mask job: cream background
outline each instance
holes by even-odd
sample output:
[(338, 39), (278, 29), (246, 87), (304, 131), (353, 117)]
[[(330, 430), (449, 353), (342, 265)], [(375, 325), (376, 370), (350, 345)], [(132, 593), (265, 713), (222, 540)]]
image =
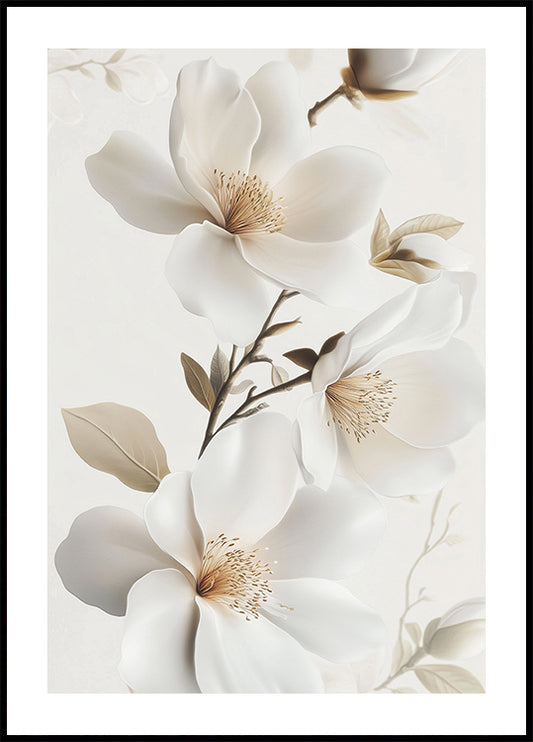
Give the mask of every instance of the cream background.
[[(525, 734), (525, 709), (525, 408), (501, 394), (502, 379), (510, 379), (516, 399), (525, 393), (525, 272), (515, 268), (524, 264), (525, 216), (525, 17), (523, 8), (387, 8), (387, 24), (383, 23), (383, 8), (342, 8), (342, 24), (336, 9), (307, 8), (305, 28), (298, 9), (240, 8), (238, 25), (226, 8), (211, 9), (207, 25), (203, 8), (130, 8), (126, 17), (123, 8), (45, 8), (31, 8), (31, 25), (26, 8), (8, 8), (7, 68), (8, 182), (8, 465), (8, 732), (15, 734), (175, 734), (222, 733), (427, 734), (435, 732), (457, 734)], [(487, 48), (487, 276), (488, 280), (487, 327), (488, 428), (487, 433), (487, 565), (488, 637), (487, 694), (477, 696), (367, 695), (360, 704), (353, 695), (248, 697), (244, 707), (239, 697), (197, 696), (186, 698), (105, 694), (48, 694), (47, 689), (47, 575), (45, 523), (47, 519), (46, 484), (47, 411), (46, 364), (46, 210), (47, 188), (46, 147), (46, 47), (115, 46), (118, 37), (126, 47), (227, 46), (266, 46), (273, 38), (281, 47), (416, 46)]]
[[(116, 479), (88, 467), (70, 447), (59, 408), (113, 401), (142, 410), (153, 422), (168, 454), (171, 471), (194, 467), (208, 416), (187, 391), (178, 359), (183, 350), (207, 367), (217, 341), (209, 322), (185, 312), (163, 276), (163, 267), (174, 238), (145, 232), (126, 224), (89, 184), (84, 167), (85, 157), (101, 148), (113, 131), (123, 129), (139, 133), (166, 156), (169, 115), (177, 72), (188, 61), (213, 56), (221, 65), (236, 69), (244, 80), (269, 59), (288, 60), (287, 50), (129, 50), (128, 55), (141, 52), (157, 60), (172, 82), (166, 95), (143, 107), (108, 89), (97, 69), (97, 81), (70, 74), (86, 113), (76, 127), (57, 122), (49, 134), (49, 291), (50, 559), (78, 513), (102, 503), (128, 507), (141, 514), (147, 496), (130, 490)], [(473, 267), (480, 279), (470, 321), (460, 335), (472, 344), (481, 360), (484, 352), (483, 295), (484, 241), (483, 228), (484, 52), (471, 50), (447, 77), (424, 90), (414, 104), (369, 104), (361, 113), (342, 100), (324, 111), (312, 133), (314, 150), (346, 142), (382, 153), (392, 175), (382, 206), (392, 229), (413, 216), (435, 212), (453, 216), (466, 223), (453, 241), (473, 256)], [(443, 498), (442, 516), (455, 501), (462, 505), (451, 531), (463, 534), (466, 541), (452, 548), (443, 546), (423, 563), (413, 583), (414, 592), (424, 584), (435, 600), (416, 607), (409, 618), (429, 621), (458, 601), (484, 594), (483, 519), (483, 434), (480, 426), (455, 448), (458, 469)], [(122, 622), (82, 603), (65, 591), (52, 564), (50, 571), (49, 628), (49, 690), (53, 692), (128, 692), (117, 672)], [(366, 567), (347, 582), (357, 596), (381, 612), (394, 642), (403, 605), (405, 576), (425, 540), (432, 496), (417, 504), (380, 497), (387, 513), (388, 527), (382, 543)], [(333, 311), (301, 297), (286, 303), (278, 317), (286, 320), (302, 315), (300, 327), (269, 342), (264, 348), (294, 376), (298, 368), (280, 356), (287, 349), (304, 346), (319, 348), (325, 338), (341, 329), (348, 331), (364, 314), (351, 311)], [(311, 65), (300, 73), (302, 92), (308, 108), (339, 85), (338, 70), (346, 64), (345, 50), (321, 50), (314, 52)], [(298, 402), (309, 390), (301, 388), (272, 398), (271, 407), (293, 417)], [(360, 247), (367, 251), (372, 224), (355, 236)], [(483, 661), (479, 657), (465, 664), (483, 680)], [(88, 56), (105, 60), (111, 52), (89, 50)], [(258, 366), (255, 377), (268, 383), (268, 370)], [(402, 683), (423, 690), (411, 673)], [(422, 128), (422, 136), (411, 133), (411, 121)]]

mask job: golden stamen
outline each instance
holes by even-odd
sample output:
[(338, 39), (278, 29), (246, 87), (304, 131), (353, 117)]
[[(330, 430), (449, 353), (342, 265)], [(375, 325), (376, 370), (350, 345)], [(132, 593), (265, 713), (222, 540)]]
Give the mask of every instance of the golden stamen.
[(281, 204), (282, 198), (274, 199), (272, 191), (267, 183), (263, 183), (257, 175), (251, 176), (239, 171), (228, 176), (224, 172), (214, 169), (216, 196), (225, 220), (225, 227), (227, 231), (238, 235), (275, 233), (281, 230), (285, 222), (285, 218)]

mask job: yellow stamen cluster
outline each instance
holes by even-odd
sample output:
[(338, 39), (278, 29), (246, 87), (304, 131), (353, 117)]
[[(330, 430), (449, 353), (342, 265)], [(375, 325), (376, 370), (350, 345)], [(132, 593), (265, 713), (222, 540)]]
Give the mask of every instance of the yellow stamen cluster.
[(263, 183), (257, 175), (249, 176), (240, 170), (227, 176), (224, 172), (214, 169), (215, 183), (217, 200), (225, 219), (225, 227), (227, 231), (238, 235), (274, 233), (281, 230), (285, 222), (281, 198), (274, 199), (272, 191), (267, 183)]
[(394, 384), (393, 380), (385, 380), (381, 378), (381, 371), (377, 370), (363, 375), (342, 378), (327, 387), (325, 392), (332, 414), (333, 421), (347, 434), (353, 434), (358, 442), (375, 431), (374, 424), (385, 422), (388, 418), (395, 398), (392, 394)]
[(237, 538), (229, 539), (221, 533), (217, 538), (209, 540), (206, 545), (196, 585), (198, 595), (218, 602), (245, 616), (247, 620), (259, 617), (259, 610), (261, 603), (266, 602), (271, 591), (267, 575), (273, 574), (268, 564), (261, 562), (256, 555), (257, 550), (248, 550), (236, 548)]

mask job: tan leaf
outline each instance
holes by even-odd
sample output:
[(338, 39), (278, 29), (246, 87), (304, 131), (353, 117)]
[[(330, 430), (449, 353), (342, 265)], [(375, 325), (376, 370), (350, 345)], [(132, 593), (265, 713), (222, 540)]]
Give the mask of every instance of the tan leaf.
[(114, 71), (107, 69), (105, 75), (105, 81), (109, 88), (110, 88), (116, 92), (121, 92), (122, 88), (122, 84), (120, 79), (118, 75)]
[(483, 687), (477, 678), (465, 669), (458, 666), (442, 664), (444, 665), (421, 665), (413, 669), (415, 674), (422, 684), (432, 693), (484, 693), (485, 691)]
[(318, 354), (310, 348), (298, 348), (284, 353), (283, 356), (289, 359), (295, 364), (308, 370), (312, 369), (318, 359)]
[(210, 375), (210, 380), (215, 394), (217, 394), (229, 376), (229, 360), (223, 351), (222, 351), (218, 345), (211, 362)]
[(323, 344), (320, 350), (318, 355), (321, 356), (334, 350), (337, 344), (341, 337), (345, 334), (344, 331), (335, 334), (329, 337)]
[(144, 492), (155, 492), (162, 478), (169, 473), (166, 453), (156, 434), (153, 424), (144, 414), (132, 408), (114, 403), (102, 403), (84, 407), (61, 409), (71, 444), (80, 457), (91, 466), (114, 476), (133, 489)]
[(184, 370), (185, 378), (188, 387), (193, 395), (207, 410), (211, 411), (215, 403), (216, 396), (210, 381), (204, 369), (192, 358), (183, 352), (181, 355), (181, 362)]
[(428, 623), (424, 632), (423, 643), (424, 641), (424, 646), (427, 650), (430, 641), (440, 623), (441, 617), (432, 620)]
[(278, 366), (272, 365), (271, 374), (271, 382), (273, 386), (277, 386), (288, 381), (290, 377), (288, 372), (283, 368)]
[(125, 53), (127, 49), (118, 49), (117, 51), (113, 53), (111, 57), (109, 58), (107, 63), (115, 63), (120, 60)]
[(382, 210), (380, 209), (376, 219), (371, 239), (371, 252), (372, 260), (378, 261), (390, 255), (392, 251), (389, 245), (389, 239), (390, 229)]
[(391, 249), (394, 250), (402, 238), (410, 234), (423, 233), (435, 234), (446, 240), (450, 238), (458, 232), (463, 225), (463, 223), (451, 217), (445, 216), (438, 214), (430, 214), (413, 218), (405, 222), (392, 232), (389, 239)]
[(301, 324), (301, 320), (302, 319), (298, 318), (294, 320), (278, 323), (273, 325), (263, 332), (263, 337), (268, 337), (280, 334), (290, 329), (298, 324)]

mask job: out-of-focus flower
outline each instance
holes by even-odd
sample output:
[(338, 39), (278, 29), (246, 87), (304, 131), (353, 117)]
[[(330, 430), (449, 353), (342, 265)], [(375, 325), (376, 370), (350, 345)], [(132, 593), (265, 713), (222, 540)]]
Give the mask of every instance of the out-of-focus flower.
[(107, 85), (118, 92), (122, 92), (134, 102), (142, 104), (150, 103), (159, 95), (165, 93), (169, 86), (169, 81), (160, 66), (154, 61), (142, 55), (137, 55), (127, 58), (123, 57), (126, 50), (119, 50), (122, 54), (105, 65)]
[(351, 146), (337, 146), (308, 155), (310, 138), (305, 105), (299, 93), (298, 76), (291, 64), (278, 62), (267, 63), (242, 86), (236, 74), (211, 59), (188, 64), (180, 71), (170, 125), (170, 148), (174, 169), (132, 133), (116, 132), (101, 151), (87, 159), (87, 171), (93, 187), (110, 202), (126, 221), (148, 231), (177, 235), (166, 266), (166, 275), (186, 310), (210, 319), (219, 338), (242, 346), (254, 339), (272, 304), (263, 277), (280, 286), (298, 289), (307, 296), (337, 306), (352, 306), (357, 295), (363, 255), (347, 237), (375, 216), (388, 172), (382, 158), (372, 152)]
[(361, 660), (385, 642), (385, 627), (376, 613), (358, 601), (348, 589), (335, 582), (354, 572), (375, 548), (384, 528), (384, 512), (376, 497), (365, 487), (338, 477), (327, 492), (308, 486), (295, 491), (297, 464), (290, 445), (290, 422), (280, 414), (264, 413), (223, 430), (213, 439), (192, 473), (180, 472), (167, 475), (145, 505), (144, 522), (128, 511), (112, 507), (94, 508), (79, 516), (56, 553), (55, 564), (66, 588), (80, 599), (113, 614), (126, 616), (120, 670), (123, 680), (134, 692), (223, 692), (227, 693), (324, 692), (324, 683), (316, 661), (317, 655), (332, 663), (345, 664)]
[(391, 99), (404, 97), (415, 94), (421, 87), (433, 81), (447, 69), (457, 55), (459, 50), (451, 49), (348, 49), (349, 68), (343, 70), (344, 81), (362, 92), (365, 97), (376, 97), (382, 99)]
[(452, 337), (460, 322), (463, 304), (458, 287), (444, 274), (430, 282), (412, 287), (389, 301), (340, 338), (333, 351), (320, 356), (313, 368), (311, 380), (313, 393), (299, 405), (294, 432), (294, 443), (306, 481), (327, 489), (339, 462), (345, 475), (360, 477), (376, 492), (390, 496), (416, 495), (434, 492), (443, 487), (453, 472), (453, 459), (446, 446), (466, 435), (483, 416), (484, 404), (483, 374), (479, 363), (468, 345)]
[(425, 632), (423, 641), (425, 651), (436, 658), (446, 660), (454, 660), (472, 657), (484, 650), (485, 642), (485, 601), (480, 598), (459, 602), (441, 617), (433, 620), (428, 625)]

